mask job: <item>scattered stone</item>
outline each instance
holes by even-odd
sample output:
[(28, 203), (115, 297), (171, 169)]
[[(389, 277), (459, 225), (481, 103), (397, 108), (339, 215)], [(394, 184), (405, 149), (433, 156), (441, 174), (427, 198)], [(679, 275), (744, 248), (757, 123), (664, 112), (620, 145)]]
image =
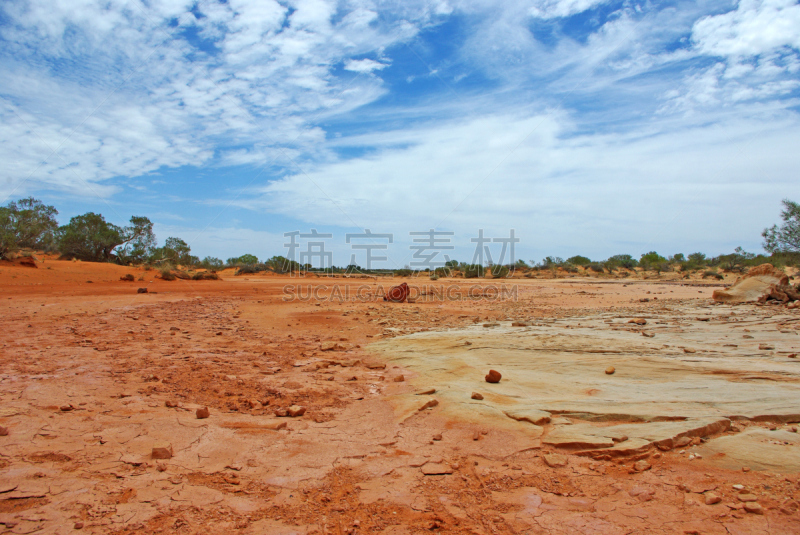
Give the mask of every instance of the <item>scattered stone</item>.
[(422, 406), (419, 410), (420, 411), (437, 406), (439, 404), (438, 400), (434, 399), (431, 399)]
[(207, 406), (203, 408), (198, 408), (196, 411), (196, 418), (199, 419), (205, 419), (209, 417), (210, 416), (210, 412)]
[(642, 318), (635, 318), (630, 320), (627, 322), (639, 325), (646, 325), (647, 323), (646, 319)]
[(745, 466), (746, 467), (742, 467), (742, 472), (745, 472), (746, 473), (750, 471), (750, 468)]
[(773, 350), (776, 348), (772, 345), (764, 343), (763, 343), (759, 345), (759, 350)]
[(148, 293), (148, 289), (146, 288), (138, 288), (137, 291), (138, 294), (143, 294)]
[(395, 382), (405, 382), (404, 375), (399, 375), (393, 378), (394, 383)]
[(175, 402), (170, 400), (168, 400), (165, 402), (165, 406), (169, 408), (175, 408), (179, 405)]
[(484, 322), (483, 327), (488, 328), (496, 327), (500, 325), (499, 323), (495, 322), (491, 322), (489, 323), (485, 323)]
[(749, 335), (745, 334), (744, 336), (743, 334), (743, 339), (752, 339), (755, 338), (751, 335)]
[(763, 515), (764, 513), (763, 507), (759, 504), (754, 502), (744, 503), (744, 510), (749, 513)]
[(620, 435), (622, 436), (615, 437), (611, 437), (613, 442), (616, 443), (621, 443), (626, 441), (630, 438), (629, 437), (625, 435)]
[(60, 409), (62, 412), (66, 412), (74, 410), (74, 407), (70, 404), (66, 405), (62, 405), (60, 408)]
[(435, 393), (436, 391), (436, 389), (435, 388), (432, 388), (416, 393), (416, 395), (431, 395)]
[(302, 406), (295, 405), (291, 405), (287, 410), (288, 416), (293, 417), (299, 417), (305, 414), (306, 410), (306, 408)]
[(654, 338), (655, 337), (655, 333), (650, 333), (642, 331), (642, 336), (650, 338)]
[(558, 454), (543, 454), (542, 458), (546, 465), (552, 468), (567, 466), (568, 462), (568, 457), (564, 455)]
[(696, 352), (696, 350), (689, 348), (683, 348), (683, 352), (689, 354), (697, 353)]
[(737, 496), (740, 502), (754, 502), (758, 499), (755, 495), (747, 493), (742, 493), (744, 494), (740, 494)]
[(479, 440), (481, 435), (480, 432), (477, 431), (473, 433), (473, 440), (475, 441)]
[(502, 375), (498, 372), (494, 370), (490, 370), (488, 374), (485, 377), (486, 382), (491, 383), (499, 383), (502, 377)]
[(721, 497), (716, 494), (712, 492), (707, 492), (704, 499), (706, 505), (712, 505), (717, 504), (721, 502)]
[(606, 367), (605, 374), (610, 375), (614, 374), (615, 372), (615, 368), (612, 366)]
[(6, 427), (0, 426), (0, 436), (8, 436), (9, 432), (9, 429)]
[(674, 442), (674, 447), (679, 448), (684, 447), (688, 445), (692, 442), (692, 439), (688, 437), (685, 436), (677, 438)]
[[(73, 526), (74, 529), (79, 530), (83, 528), (84, 527), (84, 523), (82, 522), (75, 522)], [(8, 525), (6, 522), (6, 527), (8, 527)]]
[(274, 411), (274, 414), (278, 417), (287, 417), (288, 415), (288, 410), (284, 408), (279, 408)]
[(152, 448), (151, 458), (156, 459), (169, 459), (173, 457), (173, 449), (171, 445), (165, 445), (163, 446), (157, 446)]
[(425, 463), (420, 469), (424, 475), (443, 475), (452, 474), (453, 470), (450, 466), (443, 463)]
[(434, 441), (441, 441), (443, 437), (442, 434), (438, 433), (439, 434), (436, 434), (432, 437)]
[(640, 460), (635, 463), (634, 464), (633, 468), (638, 472), (642, 472), (651, 469), (652, 465), (648, 462), (645, 460)]
[(471, 395), (471, 399), (476, 400), (482, 400), (484, 399), (483, 395), (477, 392), (473, 392)]
[(516, 321), (514, 322), (512, 322), (511, 326), (514, 327), (526, 327), (530, 326), (530, 324), (526, 322)]

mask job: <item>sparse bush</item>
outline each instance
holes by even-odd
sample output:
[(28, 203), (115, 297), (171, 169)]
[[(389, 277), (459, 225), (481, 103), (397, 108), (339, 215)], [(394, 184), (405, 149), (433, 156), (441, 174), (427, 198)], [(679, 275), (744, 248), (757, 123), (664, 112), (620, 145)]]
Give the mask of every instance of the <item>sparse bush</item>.
[(566, 263), (572, 264), (576, 266), (587, 266), (593, 262), (587, 257), (579, 255), (577, 255), (567, 259)]
[(394, 276), (404, 277), (408, 277), (412, 275), (413, 271), (412, 270), (407, 268), (402, 268), (404, 269), (398, 269), (393, 272)]
[(606, 260), (606, 266), (612, 268), (621, 267), (627, 269), (633, 269), (638, 265), (638, 261), (628, 254), (619, 254), (613, 256)]
[(473, 264), (465, 266), (464, 271), (464, 278), (472, 278), (483, 277), (485, 270), (483, 266), (478, 264)]
[(205, 280), (219, 280), (219, 277), (217, 273), (208, 271), (200, 272), (194, 273), (191, 277), (192, 280), (198, 280), (196, 281)]
[(502, 265), (495, 265), (491, 267), (490, 272), (493, 278), (506, 278), (509, 274), (509, 270), (508, 266)]
[(720, 280), (724, 279), (724, 276), (713, 270), (705, 270), (703, 274), (703, 278), (714, 278), (718, 280)]
[(588, 269), (597, 273), (603, 273), (604, 269), (602, 265), (598, 263), (593, 262), (588, 265), (587, 268)]
[(574, 273), (579, 273), (579, 270), (577, 266), (567, 261), (561, 266), (566, 272), (576, 274)]
[(172, 281), (176, 280), (176, 276), (173, 272), (170, 267), (163, 267), (159, 269), (159, 274), (161, 279), (167, 281)]
[(122, 281), (128, 281), (130, 282), (135, 280), (135, 278), (133, 274), (126, 274), (119, 279)]

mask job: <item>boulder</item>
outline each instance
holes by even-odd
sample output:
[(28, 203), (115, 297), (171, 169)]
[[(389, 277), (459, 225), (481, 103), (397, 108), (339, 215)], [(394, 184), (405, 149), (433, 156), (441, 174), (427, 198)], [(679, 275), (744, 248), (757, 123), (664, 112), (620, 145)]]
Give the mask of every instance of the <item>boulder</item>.
[(387, 301), (399, 303), (406, 301), (410, 292), (409, 287), (407, 283), (403, 283), (399, 285), (391, 288), (384, 297), (384, 301)]
[(491, 383), (499, 383), (502, 377), (501, 373), (494, 370), (490, 370), (488, 374), (485, 377), (486, 382)]
[(763, 303), (770, 299), (785, 302), (800, 300), (800, 293), (789, 285), (788, 276), (781, 270), (769, 264), (763, 264), (749, 270), (744, 276), (740, 278), (729, 289), (713, 291), (712, 297), (715, 301), (725, 303), (738, 303), (759, 302)]

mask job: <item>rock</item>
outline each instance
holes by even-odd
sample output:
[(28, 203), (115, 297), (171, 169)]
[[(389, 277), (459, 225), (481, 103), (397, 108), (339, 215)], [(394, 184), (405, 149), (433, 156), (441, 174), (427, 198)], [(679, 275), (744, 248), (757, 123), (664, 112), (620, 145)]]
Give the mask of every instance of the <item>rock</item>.
[[(74, 529), (79, 530), (83, 528), (84, 527), (84, 523), (82, 522), (75, 522), (73, 526)], [(6, 523), (6, 527), (8, 527), (8, 526)]]
[(642, 336), (650, 338), (654, 338), (655, 337), (655, 333), (651, 333), (645, 332), (644, 331), (640, 334), (642, 334)]
[(8, 436), (9, 432), (9, 429), (6, 427), (0, 426), (0, 436)]
[(137, 291), (138, 294), (143, 294), (148, 293), (148, 289), (146, 288), (138, 288)]
[(627, 322), (639, 325), (645, 325), (647, 324), (647, 320), (643, 318), (635, 318), (630, 320)]
[(707, 492), (709, 493), (706, 493), (704, 498), (706, 506), (707, 505), (712, 505), (717, 504), (721, 502), (721, 497), (716, 494), (712, 492)]
[(696, 352), (696, 350), (689, 348), (683, 348), (683, 352), (689, 354), (697, 353)]
[(436, 434), (432, 437), (434, 441), (441, 441), (443, 437), (442, 434)]
[(640, 460), (635, 463), (634, 464), (633, 468), (638, 472), (642, 472), (651, 469), (652, 465), (648, 462), (645, 460)]
[(511, 326), (514, 327), (526, 327), (530, 326), (530, 323), (518, 321), (514, 321), (516, 322), (512, 322)]
[(399, 285), (392, 287), (383, 298), (384, 302), (385, 301), (400, 303), (406, 301), (410, 293), (410, 289), (407, 283), (403, 283)]
[(124, 281), (131, 282), (135, 280), (134, 276), (131, 274), (127, 274), (121, 277), (120, 276), (120, 281)]
[(439, 404), (438, 400), (434, 399), (430, 399), (432, 400), (427, 401), (423, 406), (419, 408), (419, 412), (420, 411), (437, 406)]
[(612, 366), (606, 367), (605, 374), (610, 375), (615, 373), (615, 368)]
[(685, 436), (677, 438), (674, 442), (674, 447), (678, 448), (687, 446), (688, 445), (692, 442), (692, 439), (688, 437)]
[(196, 418), (199, 419), (205, 419), (209, 417), (210, 416), (210, 412), (207, 406), (203, 408), (198, 408), (196, 411)]
[(739, 501), (744, 502), (754, 502), (758, 499), (755, 495), (747, 493), (742, 493), (744, 494), (739, 494), (737, 497)]
[(178, 406), (179, 405), (175, 402), (170, 400), (168, 400), (165, 402), (165, 406), (169, 408), (174, 408)]
[(453, 470), (450, 466), (443, 463), (425, 463), (420, 469), (424, 475), (443, 475), (452, 474)]
[(483, 395), (477, 392), (473, 392), (471, 395), (471, 399), (476, 400), (482, 400), (484, 399)]
[(776, 348), (772, 345), (764, 343), (763, 343), (759, 345), (759, 350), (773, 350)]
[(432, 388), (416, 393), (416, 395), (431, 395), (435, 393), (436, 391), (436, 389), (435, 388)]
[(395, 382), (404, 382), (405, 380), (403, 375), (399, 375), (393, 378), (394, 383)]
[(292, 405), (287, 410), (288, 416), (293, 417), (299, 417), (305, 414), (306, 408), (302, 406)]
[(74, 410), (74, 407), (70, 404), (66, 405), (62, 405), (60, 408), (61, 411), (66, 412)]
[(551, 413), (531, 407), (519, 406), (515, 408), (502, 411), (508, 417), (518, 421), (524, 421), (539, 426), (549, 423), (551, 420)]
[(151, 457), (153, 459), (171, 459), (173, 456), (173, 449), (171, 445), (163, 445), (161, 446), (157, 446), (152, 448)]
[(749, 270), (746, 274), (735, 282), (733, 286), (725, 290), (715, 290), (711, 298), (718, 302), (729, 303), (766, 302), (769, 298), (784, 302), (798, 299), (798, 294), (789, 284), (787, 275), (781, 270), (769, 264), (763, 264)]
[(476, 431), (473, 434), (473, 440), (475, 441), (479, 440), (481, 435), (480, 432)]
[(558, 454), (543, 454), (542, 458), (546, 465), (553, 468), (566, 466), (568, 463), (568, 457), (564, 455)]
[(619, 443), (626, 442), (629, 438), (629, 437), (625, 435), (620, 435), (622, 436), (615, 437), (611, 437), (613, 442), (615, 443)]
[(279, 408), (274, 411), (274, 414), (278, 417), (288, 417), (288, 410), (284, 408)]
[(491, 383), (499, 383), (502, 377), (502, 375), (498, 372), (494, 370), (490, 370), (488, 374), (485, 377), (486, 382)]
[(763, 515), (764, 513), (763, 507), (759, 504), (754, 502), (744, 503), (744, 510), (748, 512), (748, 513), (757, 514)]

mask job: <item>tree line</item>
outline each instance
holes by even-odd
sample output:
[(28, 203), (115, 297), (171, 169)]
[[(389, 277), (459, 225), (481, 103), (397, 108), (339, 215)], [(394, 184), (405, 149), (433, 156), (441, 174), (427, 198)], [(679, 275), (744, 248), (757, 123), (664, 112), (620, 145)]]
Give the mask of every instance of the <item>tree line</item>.
[[(0, 259), (22, 249), (58, 252), (64, 258), (98, 262), (113, 262), (121, 264), (178, 265), (216, 270), (236, 266), (238, 274), (265, 271), (281, 273), (301, 271), (322, 271), (348, 273), (369, 272), (356, 265), (318, 270), (277, 255), (262, 262), (252, 253), (230, 258), (224, 262), (219, 258), (208, 256), (202, 260), (191, 254), (191, 247), (181, 238), (169, 237), (160, 248), (153, 230), (153, 223), (145, 216), (131, 216), (128, 226), (120, 226), (107, 222), (101, 214), (90, 212), (74, 217), (65, 225), (59, 226), (56, 219), (57, 209), (29, 196), (0, 207)], [(619, 254), (602, 261), (594, 261), (585, 256), (576, 255), (566, 259), (549, 256), (539, 262), (518, 260), (513, 264), (486, 267), (451, 260), (444, 267), (423, 270), (399, 269), (393, 271), (400, 276), (429, 271), (431, 277), (446, 276), (456, 272), (467, 278), (482, 277), (490, 273), (496, 277), (503, 277), (513, 270), (531, 271), (563, 269), (575, 273), (580, 271), (611, 272), (621, 269), (631, 270), (636, 268), (661, 272), (678, 269), (685, 271), (708, 268), (720, 268), (726, 271), (741, 271), (750, 266), (766, 262), (780, 266), (800, 264), (800, 204), (784, 199), (781, 215), (782, 223), (763, 230), (763, 248), (771, 255), (749, 253), (739, 247), (733, 253), (708, 258), (704, 253), (676, 254), (665, 257), (654, 251), (643, 254), (637, 259), (628, 254)]]

